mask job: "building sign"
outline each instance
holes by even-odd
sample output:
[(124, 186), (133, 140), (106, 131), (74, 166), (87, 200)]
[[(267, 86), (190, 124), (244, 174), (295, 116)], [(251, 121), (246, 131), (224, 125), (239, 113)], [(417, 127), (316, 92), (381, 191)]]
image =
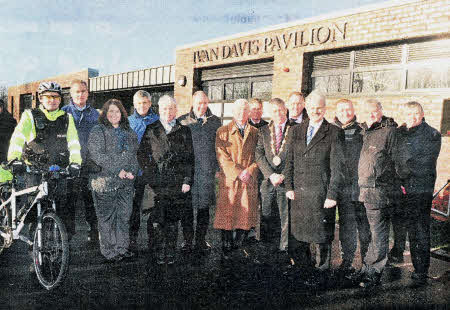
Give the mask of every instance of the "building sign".
[(269, 53), (313, 45), (321, 45), (330, 42), (335, 42), (339, 40), (345, 40), (346, 36), (347, 22), (340, 24), (333, 23), (331, 26), (322, 26), (305, 30), (297, 30), (286, 33), (280, 35), (268, 36), (256, 39), (252, 39), (205, 49), (194, 51), (193, 57), (194, 63), (210, 62), (232, 58), (247, 56), (257, 55), (265, 53)]

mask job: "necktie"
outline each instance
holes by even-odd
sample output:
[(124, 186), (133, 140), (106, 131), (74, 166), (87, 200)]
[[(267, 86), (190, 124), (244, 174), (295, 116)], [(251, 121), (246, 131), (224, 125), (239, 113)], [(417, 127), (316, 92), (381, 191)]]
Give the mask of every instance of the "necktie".
[(282, 140), (283, 133), (282, 130), (282, 126), (278, 126), (276, 137), (276, 153), (278, 154), (281, 144)]
[(244, 129), (243, 128), (239, 128), (239, 132), (242, 137), (244, 137)]
[(313, 126), (309, 126), (308, 128), (307, 141), (306, 140), (308, 146), (308, 144), (309, 144), (313, 136), (314, 128)]
[(198, 123), (202, 124), (203, 122), (203, 118), (198, 118)]

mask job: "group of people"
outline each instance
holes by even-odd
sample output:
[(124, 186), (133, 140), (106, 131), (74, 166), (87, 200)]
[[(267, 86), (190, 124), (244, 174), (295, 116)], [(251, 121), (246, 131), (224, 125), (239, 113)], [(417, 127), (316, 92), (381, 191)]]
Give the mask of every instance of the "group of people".
[[(75, 233), (74, 217), (76, 197), (82, 197), (90, 230), (89, 239), (99, 240), (101, 252), (107, 261), (114, 262), (135, 256), (143, 196), (148, 184), (156, 195), (147, 221), (148, 245), (158, 264), (174, 264), (179, 220), (183, 231), (182, 252), (208, 253), (211, 245), (205, 240), (210, 220), (209, 208), (215, 204), (214, 228), (221, 231), (222, 258), (229, 262), (234, 249), (242, 249), (253, 239), (272, 244), (271, 231), (280, 230), (274, 246), (276, 251), (308, 277), (327, 274), (331, 267), (331, 244), (334, 238), (336, 209), (339, 213), (339, 237), (342, 249), (341, 269), (357, 279), (360, 286), (367, 288), (377, 286), (388, 259), (389, 247), (389, 223), (396, 208), (404, 209), (402, 222), (409, 236), (412, 261), (414, 268), (412, 278), (415, 285), (425, 285), (430, 261), (430, 211), (436, 175), (436, 164), (441, 144), (441, 134), (426, 123), (422, 106), (416, 102), (409, 102), (403, 107), (406, 123), (399, 126), (390, 118), (384, 117), (381, 103), (373, 98), (364, 102), (364, 123), (357, 122), (353, 102), (343, 98), (336, 103), (336, 117), (332, 123), (325, 119), (326, 97), (315, 90), (305, 98), (301, 92), (291, 92), (286, 103), (280, 98), (270, 99), (268, 106), (271, 122), (263, 120), (263, 102), (259, 99), (239, 99), (232, 103), (233, 120), (222, 127), (220, 119), (211, 112), (207, 95), (202, 91), (194, 92), (190, 112), (177, 118), (177, 102), (170, 96), (162, 96), (158, 101), (159, 114), (153, 112), (150, 93), (138, 90), (133, 97), (133, 112), (129, 117), (121, 101), (109, 99), (99, 112), (88, 104), (87, 82), (76, 80), (71, 83), (71, 103), (61, 108), (61, 87), (55, 82), (42, 82), (38, 91), (41, 104), (38, 108), (25, 111), (12, 135), (8, 153), (8, 160), (30, 153), (46, 155), (48, 164), (80, 163), (83, 174), (69, 185), (62, 201), (67, 202), (60, 212), (70, 236)], [(358, 273), (352, 267), (358, 241), (364, 266)], [(272, 207), (278, 210), (279, 229), (273, 225)]]

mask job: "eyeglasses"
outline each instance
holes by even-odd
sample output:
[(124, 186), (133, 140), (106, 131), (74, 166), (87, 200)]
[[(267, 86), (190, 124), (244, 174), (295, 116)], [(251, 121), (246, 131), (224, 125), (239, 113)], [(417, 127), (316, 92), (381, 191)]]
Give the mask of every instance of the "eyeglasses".
[(61, 99), (61, 96), (59, 95), (51, 95), (45, 94), (40, 96), (42, 97), (40, 98), (45, 98), (49, 100), (50, 99)]

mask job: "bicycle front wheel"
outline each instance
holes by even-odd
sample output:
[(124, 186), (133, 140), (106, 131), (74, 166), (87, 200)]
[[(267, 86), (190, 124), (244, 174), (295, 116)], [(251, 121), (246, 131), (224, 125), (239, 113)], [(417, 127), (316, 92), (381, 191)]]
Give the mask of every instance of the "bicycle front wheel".
[(36, 229), (33, 246), (33, 261), (38, 280), (42, 286), (43, 286), (48, 290), (54, 289), (62, 283), (68, 271), (69, 259), (69, 247), (66, 229), (61, 220), (55, 213), (50, 212), (44, 214), (41, 219), (42, 227), (40, 230)]

